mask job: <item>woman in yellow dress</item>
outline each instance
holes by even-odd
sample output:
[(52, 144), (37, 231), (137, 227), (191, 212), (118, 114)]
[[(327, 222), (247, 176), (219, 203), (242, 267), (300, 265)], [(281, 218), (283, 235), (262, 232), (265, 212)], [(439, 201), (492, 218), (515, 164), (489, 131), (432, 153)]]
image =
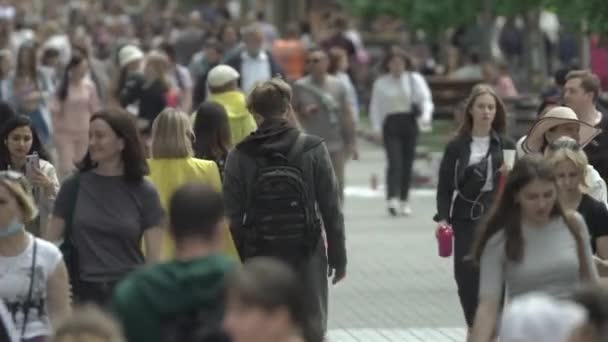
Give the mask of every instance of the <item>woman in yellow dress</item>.
[[(194, 158), (192, 143), (195, 138), (193, 133), (190, 119), (188, 115), (177, 110), (168, 108), (161, 112), (154, 122), (152, 128), (151, 158), (148, 162), (150, 170), (149, 178), (157, 189), (164, 209), (166, 210), (170, 199), (175, 190), (185, 183), (198, 181), (209, 185), (220, 192), (222, 187), (218, 168), (215, 162), (201, 159)], [(226, 254), (233, 256), (238, 259), (238, 254), (228, 227), (226, 225), (224, 238)], [(163, 250), (163, 260), (171, 259), (174, 254), (174, 244), (169, 235), (165, 233), (165, 244)]]

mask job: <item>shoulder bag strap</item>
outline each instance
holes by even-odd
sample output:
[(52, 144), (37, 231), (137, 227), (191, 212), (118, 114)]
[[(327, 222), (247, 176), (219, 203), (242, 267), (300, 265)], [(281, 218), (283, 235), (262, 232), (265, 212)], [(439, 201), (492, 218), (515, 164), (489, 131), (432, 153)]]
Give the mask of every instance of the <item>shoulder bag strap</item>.
[(28, 293), (26, 299), (23, 309), (24, 316), (23, 323), (21, 331), (21, 339), (23, 340), (25, 335), (27, 323), (28, 323), (28, 318), (32, 300), (34, 280), (35, 276), (35, 270), (37, 255), (37, 243), (36, 238), (32, 235), (33, 243), (33, 252), (31, 265), (30, 270), (30, 277)]
[(70, 199), (67, 218), (65, 218), (64, 241), (68, 241), (71, 237), (73, 227), (73, 222), (75, 211), (78, 195), (80, 176), (79, 174), (74, 174), (74, 183), (72, 188), (69, 194)]

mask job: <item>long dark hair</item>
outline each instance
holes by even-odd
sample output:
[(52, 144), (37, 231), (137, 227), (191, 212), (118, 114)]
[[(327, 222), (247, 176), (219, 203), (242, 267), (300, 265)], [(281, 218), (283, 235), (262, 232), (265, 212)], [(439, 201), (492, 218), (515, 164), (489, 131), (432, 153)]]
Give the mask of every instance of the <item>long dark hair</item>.
[(57, 95), (61, 101), (65, 101), (67, 99), (69, 87), (71, 71), (82, 63), (86, 61), (86, 58), (78, 53), (74, 53), (64, 71), (61, 83), (59, 87)]
[[(124, 148), (121, 156), (124, 167), (124, 177), (127, 181), (136, 182), (142, 181), (144, 176), (149, 174), (149, 168), (144, 155), (143, 147), (140, 140), (136, 126), (135, 118), (129, 113), (122, 109), (116, 108), (113, 108), (100, 111), (93, 115), (90, 121), (101, 120), (105, 121), (111, 128), (118, 137), (124, 141)], [(80, 172), (87, 172), (97, 167), (96, 163), (92, 160), (88, 151), (84, 158), (77, 166)]]
[(228, 116), (224, 107), (216, 102), (206, 101), (201, 104), (197, 110), (193, 128), (195, 137), (195, 141), (193, 145), (195, 157), (205, 159), (216, 160), (226, 156), (231, 146), (231, 135)]
[(11, 159), (7, 144), (9, 134), (14, 130), (21, 127), (29, 127), (32, 134), (32, 145), (29, 153), (37, 153), (40, 159), (42, 159), (51, 162), (49, 154), (44, 147), (40, 140), (31, 120), (28, 116), (20, 115), (15, 115), (9, 119), (3, 126), (0, 132), (0, 170), (8, 170), (11, 165)]
[(471, 135), (473, 127), (473, 120), (471, 112), (476, 101), (479, 96), (487, 94), (491, 95), (494, 98), (496, 106), (496, 113), (492, 125), (492, 130), (499, 134), (503, 134), (506, 130), (506, 112), (504, 103), (496, 93), (491, 86), (484, 84), (478, 84), (473, 89), (466, 102), (463, 121), (459, 129), (459, 134), (464, 135)]
[[(38, 70), (37, 59), (37, 47), (35, 42), (26, 42), (21, 45), (18, 51), (16, 67), (16, 78), (21, 78), (25, 76), (29, 76), (37, 83)], [(29, 63), (26, 63), (24, 60), (27, 55), (29, 58)]]
[(293, 270), (285, 264), (275, 259), (260, 257), (249, 260), (239, 269), (230, 276), (228, 283), (228, 292), (231, 298), (248, 307), (259, 308), (269, 311), (281, 308), (287, 308), (294, 325), (299, 329), (306, 342), (319, 342), (323, 340), (322, 336), (314, 336), (309, 326), (305, 301), (302, 295), (302, 284)]
[[(557, 192), (556, 178), (550, 165), (542, 156), (529, 154), (518, 160), (514, 166), (507, 179), (503, 193), (482, 221), (477, 231), (477, 236), (473, 245), (472, 255), (475, 261), (479, 263), (485, 247), (489, 239), (500, 231), (504, 231), (506, 241), (505, 246), (505, 253), (508, 260), (512, 262), (521, 262), (523, 255), (524, 243), (522, 229), (522, 215), (520, 206), (516, 201), (516, 197), (525, 186), (538, 179), (554, 183)], [(551, 217), (562, 217), (576, 241), (580, 261), (584, 262), (583, 244), (588, 242), (582, 241), (581, 232), (571, 224), (571, 220), (564, 211), (556, 199), (554, 206), (550, 214)]]

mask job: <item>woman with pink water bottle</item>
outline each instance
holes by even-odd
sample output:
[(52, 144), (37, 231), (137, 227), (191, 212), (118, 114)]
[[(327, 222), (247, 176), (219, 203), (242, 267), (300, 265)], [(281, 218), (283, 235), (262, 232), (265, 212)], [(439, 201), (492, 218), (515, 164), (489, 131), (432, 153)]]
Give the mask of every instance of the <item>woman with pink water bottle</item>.
[(479, 273), (475, 266), (468, 259), (474, 237), (474, 228), (490, 206), (494, 199), (500, 176), (501, 167), (504, 163), (503, 150), (514, 148), (514, 144), (502, 135), (505, 130), (505, 107), (492, 88), (486, 85), (478, 85), (473, 90), (466, 104), (465, 117), (457, 134), (447, 145), (440, 167), (437, 194), (437, 213), (434, 218), (439, 224), (437, 235), (440, 246), (440, 254), (444, 256), (448, 254), (450, 234), (449, 225), (453, 226), (454, 242), (454, 272), (461, 303), (468, 328), (472, 327), (478, 301)]

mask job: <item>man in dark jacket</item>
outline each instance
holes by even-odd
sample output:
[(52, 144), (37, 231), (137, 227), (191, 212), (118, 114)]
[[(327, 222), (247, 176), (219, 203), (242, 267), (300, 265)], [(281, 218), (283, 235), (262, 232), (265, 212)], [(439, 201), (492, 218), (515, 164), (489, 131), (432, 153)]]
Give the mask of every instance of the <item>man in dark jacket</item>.
[(254, 186), (259, 173), (259, 161), (274, 155), (289, 155), (296, 141), (302, 141), (302, 147), (296, 167), (301, 171), (303, 180), (306, 185), (307, 197), (317, 209), (313, 213), (322, 220), (327, 241), (327, 251), (319, 230), (311, 255), (296, 269), (306, 287), (306, 291), (303, 295), (309, 304), (310, 330), (322, 340), (326, 327), (327, 319), (328, 265), (335, 284), (344, 278), (346, 273), (346, 259), (344, 223), (337, 179), (334, 174), (328, 151), (321, 138), (305, 135), (303, 141), (302, 134), (291, 119), (291, 88), (283, 81), (276, 78), (255, 87), (249, 97), (249, 109), (261, 122), (259, 128), (230, 152), (226, 163), (224, 185), (225, 206), (230, 220), (232, 233), (242, 258), (244, 250), (249, 248), (246, 236), (248, 232), (243, 226)]
[(608, 113), (603, 113), (599, 109), (597, 104), (601, 88), (600, 79), (594, 74), (585, 70), (577, 70), (567, 73), (564, 89), (564, 100), (567, 105), (575, 111), (580, 120), (594, 127), (602, 129), (602, 132), (587, 145), (584, 150), (588, 157), (590, 163), (600, 174), (604, 180), (608, 182)]
[(191, 333), (176, 325), (172, 326), (172, 320), (179, 320), (182, 315), (205, 310), (209, 318), (208, 322), (199, 322), (200, 328), (219, 333), (218, 337), (212, 341), (224, 341), (224, 337), (220, 331), (224, 305), (223, 299), (225, 275), (233, 268), (233, 261), (220, 255), (223, 244), (221, 237), (221, 228), (225, 223), (222, 195), (202, 184), (188, 184), (177, 190), (170, 201), (169, 210), (170, 231), (175, 240), (177, 260), (140, 269), (125, 280), (117, 287), (113, 298), (112, 309), (124, 327), (126, 337), (128, 342), (140, 342), (183, 341), (187, 340), (181, 333)]
[(264, 43), (264, 34), (262, 29), (257, 23), (243, 29), (243, 36), (245, 48), (241, 53), (237, 53), (224, 62), (237, 70), (241, 76), (240, 83), (241, 89), (247, 94), (252, 90), (256, 83), (267, 81), (276, 76), (282, 74), (280, 67), (275, 61), (271, 53), (263, 49)]

